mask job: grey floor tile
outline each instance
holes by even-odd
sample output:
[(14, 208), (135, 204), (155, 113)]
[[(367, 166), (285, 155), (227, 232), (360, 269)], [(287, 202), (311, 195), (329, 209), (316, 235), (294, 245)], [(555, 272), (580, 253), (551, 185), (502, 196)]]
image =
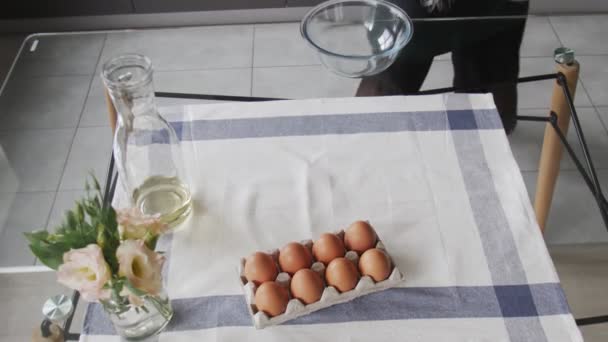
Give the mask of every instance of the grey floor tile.
[(608, 324), (600, 324), (596, 325), (585, 326), (580, 328), (585, 342), (603, 342), (608, 340)]
[(0, 193), (14, 193), (20, 191), (20, 178), (11, 160), (5, 149), (5, 146), (1, 143), (2, 139), (2, 135), (0, 132)]
[(306, 65), (318, 65), (320, 62), (313, 48), (307, 44), (305, 40), (300, 36), (300, 23), (283, 23), (279, 24), (267, 24), (255, 26), (254, 52), (254, 67), (283, 66)]
[[(200, 94), (212, 94), (240, 96), (249, 96), (251, 92), (251, 68), (236, 68), (234, 69), (215, 69), (184, 71), (159, 71), (154, 73), (154, 83), (157, 92), (176, 92)], [(80, 127), (103, 126), (109, 126), (108, 112), (103, 90), (103, 83), (100, 77), (95, 77), (92, 82), (80, 123)], [(163, 106), (208, 103), (205, 101), (186, 99), (157, 98), (157, 106)]]
[[(214, 69), (190, 71), (160, 72), (155, 73), (155, 86), (157, 91), (170, 92), (176, 92), (213, 95), (251, 96), (252, 78), (252, 68), (237, 68), (235, 69)], [(191, 105), (200, 104), (218, 103), (223, 101), (188, 99), (157, 97), (156, 102), (160, 110), (162, 115), (164, 111), (162, 107)]]
[(608, 313), (608, 301), (599, 299), (604, 299), (604, 294), (608, 284), (608, 244), (604, 243), (592, 244), (554, 245), (548, 246), (553, 261), (560, 278), (560, 280), (573, 314), (577, 318), (604, 315)]
[(72, 141), (74, 133), (74, 129), (51, 129), (47, 130), (16, 130), (12, 132), (0, 133), (0, 145), (6, 156), (6, 160), (2, 166), (7, 170), (0, 173), (0, 192), (6, 192), (19, 191), (23, 192), (42, 191), (55, 191), (59, 183)]
[(157, 30), (149, 30), (130, 32), (109, 33), (102, 54), (101, 63), (117, 55), (127, 53), (140, 53), (150, 57), (155, 69), (164, 71), (218, 68), (228, 68), (251, 67), (252, 63), (253, 25), (232, 25), (230, 26), (213, 26)]
[[(46, 228), (47, 230), (52, 231), (61, 224), (63, 223), (65, 216), (66, 211), (71, 210), (75, 207), (75, 202), (81, 199), (85, 196), (86, 192), (83, 190), (72, 190), (70, 191), (58, 191), (55, 198)], [(99, 178), (100, 182), (102, 182), (104, 178)]]
[(608, 130), (608, 107), (596, 107), (598, 113), (602, 122), (603, 123), (605, 128)]
[(14, 79), (19, 77), (44, 76), (79, 75), (90, 75), (94, 73), (98, 58), (101, 52), (106, 34), (60, 34), (58, 35), (47, 35), (33, 36), (27, 41), (24, 49), (19, 57), (18, 62), (14, 71)]
[(90, 80), (90, 76), (64, 76), (60, 77), (44, 77), (11, 79), (0, 98), (0, 106), (2, 110), (3, 124), (0, 130), (17, 129), (36, 129), (76, 127), (82, 111)]
[[(101, 51), (106, 33), (88, 33), (68, 34), (60, 33), (52, 35), (35, 35), (30, 37), (26, 43), (26, 47), (20, 58), (88, 58), (92, 57), (96, 59)], [(37, 41), (35, 49), (31, 49), (35, 41)]]
[(176, 92), (200, 94), (212, 94), (242, 96), (249, 96), (251, 92), (251, 68), (238, 68), (236, 69), (221, 69), (207, 70), (185, 71), (173, 71), (169, 72), (163, 71), (156, 72), (154, 75), (154, 82), (156, 91), (169, 92)]
[(583, 16), (554, 16), (550, 18), (551, 22), (564, 46), (574, 49), (578, 55), (593, 54), (608, 54), (608, 16), (604, 15), (585, 15)]
[[(70, 290), (56, 282), (56, 272), (38, 272), (34, 273), (24, 273), (0, 274), (0, 298), (3, 304), (0, 308), (0, 316), (6, 318), (2, 320), (7, 328), (2, 330), (2, 334), (6, 336), (23, 337), (14, 341), (30, 341), (32, 330), (40, 325), (43, 318), (42, 307), (45, 301), (50, 297), (57, 294), (72, 294)], [(83, 302), (78, 305), (73, 325), (78, 332), (82, 321), (83, 311), (87, 304)]]
[(103, 180), (105, 176), (112, 149), (112, 134), (108, 125), (104, 127), (84, 127), (78, 128), (70, 152), (62, 177), (59, 190), (77, 190), (84, 189), (85, 182), (91, 172), (99, 179)]
[(338, 76), (328, 71), (322, 66), (301, 66), (293, 67), (254, 68), (253, 75), (253, 96), (257, 96), (283, 98), (306, 98), (329, 97), (349, 97), (354, 96), (359, 83), (359, 79), (351, 79)]
[[(608, 285), (608, 244), (598, 244), (556, 245), (549, 246), (549, 250), (559, 276), (561, 284), (574, 317), (579, 318), (608, 314), (608, 303), (605, 299), (605, 290)], [(586, 342), (602, 342), (608, 340), (608, 324), (603, 324), (580, 327)]]
[(578, 59), (581, 65), (580, 73), (580, 77), (584, 86), (588, 93), (594, 105), (599, 106), (604, 106), (608, 105), (608, 56), (579, 56)]
[(552, 57), (555, 49), (561, 46), (561, 44), (553, 29), (548, 17), (536, 16), (530, 16), (527, 20), (524, 36), (520, 52), (522, 56), (526, 57), (545, 56)]
[(97, 61), (103, 45), (105, 34), (61, 34), (57, 35), (41, 35), (31, 37), (26, 43), (13, 72), (13, 80), (21, 77), (44, 76), (85, 75), (90, 75), (94, 72)]
[[(605, 228), (598, 209), (590, 192), (578, 171), (569, 171), (561, 170), (559, 176), (545, 232), (545, 241), (549, 244), (566, 244), (581, 243), (604, 242), (608, 241), (608, 233)], [(536, 190), (537, 172), (523, 172), (523, 177), (532, 201)], [(599, 173), (604, 189), (608, 184), (608, 171), (602, 169)]]
[(451, 52), (449, 52), (444, 54), (436, 56), (434, 59), (437, 60), (451, 60)]
[(54, 197), (54, 192), (43, 192), (39, 193), (27, 193), (3, 194), (0, 204), (1, 206), (10, 208), (6, 216), (2, 218), (2, 231), (0, 237), (0, 266), (4, 267), (17, 266), (31, 266), (34, 262), (34, 257), (29, 249), (23, 233), (36, 230), (45, 229), (48, 216), (50, 212)]
[[(513, 153), (522, 171), (531, 171), (538, 170), (538, 165), (546, 124), (537, 122), (530, 122), (520, 121), (516, 129), (509, 138)], [(608, 134), (594, 108), (586, 108), (582, 107), (577, 110), (585, 138), (587, 143), (596, 168), (608, 168)], [(568, 132), (568, 140), (579, 157), (582, 162), (582, 152), (572, 123)], [(577, 168), (565, 150), (560, 168), (565, 169), (574, 170)], [(520, 110), (519, 115), (547, 116), (548, 110)]]
[(88, 93), (81, 118), (79, 123), (80, 127), (99, 126), (109, 126), (108, 111), (106, 104), (104, 92), (104, 87), (100, 77), (96, 75), (91, 82), (90, 89)]
[(12, 76), (11, 80), (15, 80), (24, 77), (55, 76), (78, 75), (90, 75), (94, 73), (97, 62), (97, 57), (88, 57), (86, 58), (72, 58), (68, 59), (56, 58), (19, 58), (11, 75)]
[(451, 87), (453, 83), (453, 79), (454, 75), (453, 68), (451, 60), (435, 60), (434, 61), (420, 90), (425, 90), (446, 87)]
[[(553, 80), (541, 81), (520, 84), (518, 88), (519, 97), (518, 102), (518, 107), (523, 109), (534, 108), (549, 108), (550, 101), (553, 87)], [(536, 75), (555, 72), (555, 63), (552, 58), (547, 57), (545, 58), (522, 58), (520, 64), (520, 77)], [(587, 94), (579, 82), (576, 92), (575, 105), (589, 107), (591, 103)]]
[[(519, 121), (514, 132), (508, 137), (513, 155), (518, 164), (521, 171), (534, 171), (538, 170), (539, 160), (544, 131), (546, 124), (542, 123)], [(547, 110), (540, 109), (535, 110), (519, 110), (519, 115), (524, 115), (547, 116)], [(566, 162), (562, 160), (562, 168)]]

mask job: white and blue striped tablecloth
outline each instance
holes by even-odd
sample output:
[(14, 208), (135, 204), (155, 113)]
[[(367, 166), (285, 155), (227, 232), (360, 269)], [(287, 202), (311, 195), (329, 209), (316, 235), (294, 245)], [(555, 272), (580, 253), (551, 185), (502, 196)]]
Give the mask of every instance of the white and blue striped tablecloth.
[[(160, 341), (574, 341), (582, 341), (539, 230), (520, 171), (514, 159), (490, 95), (449, 94), (432, 96), (329, 99), (202, 105), (175, 108), (164, 112), (179, 134), (194, 199), (194, 211), (181, 230), (163, 238), (159, 247), (167, 251), (166, 287), (175, 309), (174, 319), (160, 337)], [(257, 250), (268, 250), (292, 241), (319, 237), (321, 232), (338, 230), (359, 219), (370, 220), (407, 279), (403, 286), (376, 293), (305, 316), (278, 326), (260, 330), (253, 329), (236, 273), (239, 258)], [(81, 341), (119, 341), (99, 305), (92, 304), (87, 311)], [(163, 137), (143, 138), (141, 148), (155, 148)]]

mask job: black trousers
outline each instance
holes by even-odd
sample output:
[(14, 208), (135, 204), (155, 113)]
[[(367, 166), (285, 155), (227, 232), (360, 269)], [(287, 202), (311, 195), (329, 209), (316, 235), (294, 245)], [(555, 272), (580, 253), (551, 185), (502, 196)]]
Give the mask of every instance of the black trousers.
[[(492, 93), (506, 131), (510, 133), (515, 128), (517, 108), (517, 87), (516, 82), (519, 72), (520, 47), (526, 22), (524, 18), (483, 19), (484, 16), (502, 16), (525, 15), (528, 11), (528, 2), (499, 0), (456, 0), (452, 8), (445, 13), (434, 15), (429, 14), (419, 4), (419, 0), (400, 0), (395, 2), (407, 12), (414, 21), (414, 34), (411, 41), (401, 52), (394, 64), (382, 73), (363, 79), (357, 92), (357, 96), (395, 95), (417, 93), (424, 82), (435, 56), (451, 51), (454, 70), (454, 87)], [(453, 20), (430, 21), (420, 20), (431, 18), (452, 18)], [(455, 19), (458, 17), (478, 17), (474, 19)]]

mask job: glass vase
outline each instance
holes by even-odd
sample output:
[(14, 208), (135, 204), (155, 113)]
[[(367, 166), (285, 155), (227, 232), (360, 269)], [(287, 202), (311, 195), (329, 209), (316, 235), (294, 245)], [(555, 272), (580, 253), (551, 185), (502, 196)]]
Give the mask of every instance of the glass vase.
[(140, 55), (122, 55), (108, 61), (103, 65), (102, 78), (118, 115), (114, 143), (114, 155), (122, 186), (131, 200), (131, 205), (140, 208), (143, 213), (152, 215), (159, 214), (162, 221), (172, 227), (184, 220), (191, 212), (191, 197), (189, 189), (185, 182), (186, 177), (182, 159), (179, 140), (173, 127), (159, 114), (155, 102), (152, 63), (147, 57)]
[(118, 335), (123, 337), (128, 340), (141, 340), (159, 333), (163, 330), (170, 321), (173, 315), (173, 311), (170, 301), (166, 295), (162, 294), (157, 296), (144, 296), (142, 299), (143, 305), (138, 306), (131, 304), (121, 305), (111, 300), (100, 301), (104, 309), (112, 322)]

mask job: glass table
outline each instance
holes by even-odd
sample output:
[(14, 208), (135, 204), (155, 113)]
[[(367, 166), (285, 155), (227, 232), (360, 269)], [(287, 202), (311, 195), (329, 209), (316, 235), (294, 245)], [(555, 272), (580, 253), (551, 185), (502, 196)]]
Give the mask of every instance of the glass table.
[[(155, 83), (159, 107), (230, 101), (259, 101), (300, 98), (433, 94), (449, 92), (481, 92), (519, 89), (519, 104), (545, 109), (547, 115), (513, 115), (521, 125), (547, 125), (538, 184), (545, 184), (537, 192), (536, 210), (543, 228), (547, 218), (563, 148), (571, 155), (574, 165), (593, 194), (605, 224), (607, 207), (575, 107), (588, 101), (586, 95), (573, 98), (578, 73), (571, 55), (562, 52), (555, 64), (553, 50), (558, 45), (523, 43), (522, 54), (541, 54), (544, 58), (538, 72), (517, 77), (519, 54), (508, 47), (502, 31), (522, 31), (527, 17), (521, 15), (522, 9), (512, 9), (515, 13), (507, 12), (492, 16), (443, 17), (410, 11), (414, 25), (413, 39), (401, 53), (409, 58), (380, 76), (367, 78), (363, 81), (334, 75), (320, 64), (314, 51), (299, 37), (299, 23), (172, 28), (168, 29), (36, 34), (27, 37), (1, 90), (0, 104), (5, 114), (4, 129), (0, 136), (5, 161), (0, 184), (10, 203), (17, 203), (26, 212), (39, 210), (43, 213), (16, 225), (16, 230), (27, 231), (40, 227), (50, 229), (57, 224), (63, 210), (82, 193), (85, 177), (91, 168), (98, 177), (105, 175), (111, 152), (111, 126), (116, 114), (107, 106), (99, 73), (103, 62), (113, 56), (130, 52), (140, 53), (150, 57), (155, 65)], [(475, 58), (497, 62), (483, 71), (512, 69), (509, 77), (498, 82), (483, 82), (484, 76), (464, 77), (480, 71), (472, 69), (479, 63)], [(0, 260), (4, 266), (31, 266), (36, 261), (28, 257), (29, 252), (24, 241), (15, 244), (5, 262)], [(578, 145), (572, 145), (566, 137), (570, 113)], [(10, 213), (16, 204), (7, 209), (5, 230), (10, 229), (11, 217), (25, 212)], [(449, 76), (452, 62), (458, 69), (453, 85)], [(508, 112), (519, 108), (514, 103), (498, 104)], [(12, 241), (18, 241), (17, 234), (11, 233)], [(537, 82), (541, 85), (532, 89), (531, 82)], [(403, 83), (398, 77), (408, 78)], [(581, 322), (597, 322), (593, 319)]]

